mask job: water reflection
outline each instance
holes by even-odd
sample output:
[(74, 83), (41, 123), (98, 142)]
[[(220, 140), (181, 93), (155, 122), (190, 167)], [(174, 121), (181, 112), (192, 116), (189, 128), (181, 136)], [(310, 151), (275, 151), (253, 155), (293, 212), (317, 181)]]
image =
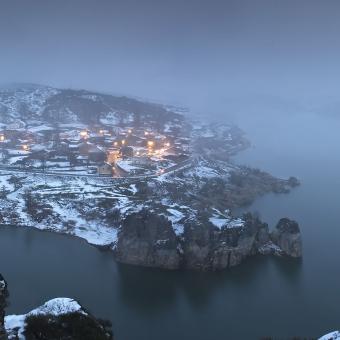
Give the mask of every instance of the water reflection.
[[(274, 300), (285, 308), (285, 303), (294, 305), (293, 297), (299, 301), (305, 298), (297, 296), (303, 281), (302, 269), (304, 263), (298, 260), (260, 256), (249, 258), (240, 266), (222, 272), (204, 273), (185, 271), (168, 271), (144, 268), (115, 263), (111, 253), (101, 251), (77, 239), (45, 232), (21, 228), (0, 228), (0, 252), (1, 270), (9, 280), (12, 303), (8, 311), (16, 313), (26, 311), (50, 298), (57, 296), (67, 296), (79, 299), (86, 308), (100, 317), (107, 318), (113, 322), (118, 339), (134, 339), (138, 334), (138, 339), (157, 339), (161, 334), (163, 339), (183, 338), (183, 330), (187, 325), (191, 325), (186, 332), (187, 338), (204, 339), (219, 339), (221, 334), (237, 334), (242, 326), (239, 322), (258, 318), (258, 334), (265, 334), (260, 321), (270, 316), (270, 307)], [(253, 309), (263, 305), (264, 310), (253, 315)], [(172, 327), (173, 323), (180, 325), (177, 330)]]
[(117, 287), (123, 303), (145, 313), (151, 314), (158, 313), (160, 310), (165, 309), (174, 304), (178, 294), (176, 283), (173, 277), (174, 273), (150, 269), (151, 268), (138, 268), (138, 267), (121, 264), (117, 264), (119, 285)]
[(279, 275), (281, 279), (285, 280), (288, 283), (290, 283), (296, 287), (299, 281), (301, 281), (302, 277), (303, 263), (303, 258), (296, 258), (280, 257), (276, 257), (278, 258), (273, 258), (271, 262)]
[(161, 270), (146, 268), (140, 268), (122, 264), (118, 264), (119, 280), (118, 288), (123, 303), (128, 305), (137, 310), (151, 314), (158, 313), (167, 308), (173, 307), (178, 299), (184, 298), (193, 309), (202, 309), (211, 303), (211, 299), (220, 294), (228, 294), (231, 292), (239, 294), (248, 293), (253, 289), (261, 278), (266, 277), (270, 278), (273, 272), (280, 280), (293, 286), (297, 284), (301, 278), (302, 260), (298, 259), (290, 259), (285, 257), (279, 258), (263, 256), (260, 255), (252, 258), (249, 258), (240, 266), (220, 272), (211, 273), (188, 271), (176, 271), (172, 272)]

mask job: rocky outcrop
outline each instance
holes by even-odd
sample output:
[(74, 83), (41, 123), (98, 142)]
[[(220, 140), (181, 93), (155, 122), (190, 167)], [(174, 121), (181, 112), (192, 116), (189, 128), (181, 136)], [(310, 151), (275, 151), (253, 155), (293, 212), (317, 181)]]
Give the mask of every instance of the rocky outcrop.
[(288, 182), (289, 186), (293, 188), (299, 186), (300, 184), (299, 180), (296, 177), (292, 176), (290, 178), (289, 176)]
[(7, 284), (1, 274), (0, 275), (0, 340), (6, 340), (7, 338), (6, 332), (4, 326), (5, 308), (7, 305), (7, 299), (8, 295)]
[(302, 257), (302, 242), (300, 230), (298, 223), (294, 221), (287, 218), (282, 218), (278, 223), (274, 231), (270, 235), (272, 242), (278, 246), (283, 252), (285, 254), (292, 257)]
[(121, 262), (137, 265), (162, 268), (173, 269), (179, 268), (180, 264), (180, 255), (178, 247), (178, 240), (170, 222), (165, 217), (151, 213), (146, 210), (140, 212), (131, 214), (124, 221), (118, 239), (117, 245), (115, 251), (116, 259)]
[(184, 260), (183, 261), (185, 267), (189, 269), (202, 270), (220, 270), (240, 264), (246, 257), (256, 254), (259, 247), (268, 241), (269, 236), (267, 224), (260, 222), (257, 218), (253, 218), (251, 215), (247, 215), (243, 227), (215, 229), (211, 224), (196, 223), (192, 222), (185, 225), (184, 236), (182, 243)]
[(294, 257), (300, 257), (302, 252), (300, 231), (297, 223), (288, 219), (281, 219), (274, 231), (270, 233), (267, 224), (250, 214), (244, 215), (242, 224), (236, 226), (231, 224), (218, 228), (207, 220), (189, 220), (184, 225), (184, 232), (180, 236), (176, 236), (169, 221), (165, 217), (143, 210), (140, 212), (131, 214), (126, 218), (118, 235), (118, 241), (115, 250), (116, 259), (121, 262), (136, 265), (169, 269), (177, 269), (182, 268), (205, 271), (215, 271), (238, 265), (247, 257), (257, 254), (273, 254), (280, 255), (284, 254)]

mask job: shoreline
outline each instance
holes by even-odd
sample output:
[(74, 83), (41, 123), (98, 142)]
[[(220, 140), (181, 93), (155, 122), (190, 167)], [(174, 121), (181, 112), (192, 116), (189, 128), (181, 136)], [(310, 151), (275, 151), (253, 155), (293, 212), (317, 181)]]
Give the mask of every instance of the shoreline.
[[(280, 253), (281, 249), (276, 249), (270, 242), (268, 226), (259, 221), (254, 221), (255, 228), (265, 228), (265, 239), (260, 246), (255, 241), (258, 230), (252, 234), (252, 239), (247, 240), (252, 243), (245, 248), (233, 248), (230, 242), (230, 237), (242, 239), (242, 234), (254, 227), (244, 227), (244, 220), (231, 216), (227, 217), (219, 210), (219, 217), (201, 221), (194, 216), (187, 221), (181, 222), (181, 226), (177, 227), (179, 219), (164, 215), (164, 199), (159, 204), (159, 212), (154, 211), (155, 204), (151, 202), (151, 206), (147, 207), (150, 197), (142, 198), (134, 198), (137, 193), (133, 192), (131, 197), (124, 193), (118, 196), (118, 206), (123, 202), (132, 197), (130, 212), (126, 214), (119, 227), (103, 224), (99, 221), (87, 220), (86, 216), (80, 216), (76, 209), (73, 215), (75, 219), (82, 218), (82, 224), (73, 226), (69, 222), (46, 220), (57, 227), (53, 228), (44, 223), (45, 219), (33, 224), (34, 219), (22, 215), (25, 210), (22, 202), (18, 219), (29, 220), (32, 224), (1, 223), (0, 227), (32, 228), (42, 231), (46, 231), (78, 238), (102, 251), (110, 251), (116, 262), (130, 264), (145, 267), (155, 267), (169, 270), (190, 269), (207, 271), (224, 269), (241, 263), (245, 257), (251, 256), (258, 252), (263, 253)], [(287, 193), (300, 183), (293, 177), (286, 180), (277, 178), (258, 169), (254, 169), (246, 166), (237, 165), (231, 160), (215, 161), (218, 166), (231, 168), (227, 174), (222, 176), (227, 176), (229, 185), (222, 194), (221, 199), (227, 194), (230, 199), (222, 204), (228, 206), (231, 211), (249, 207), (257, 198), (270, 192), (279, 193)], [(156, 220), (158, 237), (153, 238), (144, 234), (144, 240), (138, 239), (135, 235), (140, 233), (138, 225), (132, 227), (132, 234), (124, 232), (126, 219), (131, 218), (140, 219), (144, 213), (143, 209), (152, 211), (151, 215), (145, 215), (147, 220), (151, 221)], [(210, 251), (221, 253), (217, 255), (210, 255), (212, 259), (202, 258), (198, 253), (202, 251), (197, 249), (193, 252), (199, 252), (194, 255), (190, 255), (189, 258), (198, 256), (193, 263), (188, 264), (186, 258), (183, 254), (192, 251), (183, 249), (186, 243), (184, 239), (200, 237), (200, 233), (207, 233), (211, 235), (205, 240), (207, 249), (213, 247)], [(196, 159), (196, 163), (192, 162), (192, 168), (175, 170), (176, 174), (165, 174), (156, 178), (151, 178), (149, 182), (162, 183), (165, 179), (165, 184), (172, 186), (176, 183), (177, 172), (193, 172), (205, 167), (211, 162), (208, 156), (207, 160)], [(214, 178), (219, 179), (219, 175), (208, 180), (212, 183), (207, 186), (207, 192), (196, 197), (195, 209), (200, 210), (200, 205), (209, 205), (219, 207), (220, 203), (219, 199), (215, 192), (209, 193), (210, 185), (215, 185), (213, 182)], [(246, 149), (252, 144), (240, 133), (239, 138), (238, 149), (229, 154), (228, 158)], [(234, 229), (234, 227), (223, 229), (222, 226), (216, 225), (214, 221), (223, 221), (239, 220), (240, 226)], [(36, 174), (31, 174), (24, 179), (29, 183), (36, 178), (41, 181), (40, 185), (49, 187), (46, 178), (41, 178)], [(121, 179), (125, 186), (129, 184), (132, 189), (126, 189), (136, 191), (136, 184), (144, 184), (143, 179), (137, 179), (134, 184), (130, 184), (129, 177)], [(55, 196), (57, 200), (65, 200), (65, 204), (76, 203), (77, 199), (62, 198), (65, 192), (60, 191), (58, 195), (56, 190)], [(180, 206), (175, 200), (173, 204), (165, 203), (165, 208), (169, 205), (169, 211), (175, 211), (180, 216), (184, 216), (181, 212), (174, 210), (173, 206)], [(75, 186), (72, 190), (76, 192), (76, 188), (84, 179), (75, 177)], [(31, 213), (36, 214), (35, 210), (42, 210), (46, 209), (37, 202), (37, 208)], [(127, 249), (133, 241), (135, 249), (126, 250), (123, 244), (125, 242)], [(44, 197), (48, 197), (54, 190), (52, 185)], [(215, 263), (214, 256), (221, 257), (221, 263)], [(222, 239), (227, 238), (222, 243), (213, 239), (217, 237)], [(146, 259), (146, 254), (153, 252), (152, 258)], [(149, 244), (142, 250), (140, 242)], [(138, 208), (138, 199), (142, 202), (143, 208)], [(162, 252), (166, 254), (164, 259), (159, 259)], [(75, 197), (86, 194), (80, 191)], [(113, 199), (117, 203), (117, 197), (107, 198), (103, 199)], [(84, 184), (92, 188), (86, 179)], [(25, 182), (19, 184), (19, 192), (22, 187)], [(142, 218), (139, 223), (147, 223)], [(107, 178), (100, 178), (104, 181), (111, 180)], [(94, 182), (94, 187), (98, 187), (98, 183)], [(116, 189), (117, 185), (113, 185), (112, 190)], [(64, 212), (59, 205), (59, 212)], [(10, 195), (14, 194), (18, 197), (14, 190)], [(194, 243), (188, 247), (196, 247)], [(169, 241), (171, 244), (169, 253)], [(102, 190), (106, 187), (100, 186)], [(167, 221), (162, 217), (166, 216)], [(59, 178), (54, 178), (55, 182)], [(262, 249), (263, 245), (267, 249)], [(141, 251), (140, 255), (135, 255)], [(209, 170), (214, 172), (213, 168)], [(167, 240), (164, 244), (164, 238)]]

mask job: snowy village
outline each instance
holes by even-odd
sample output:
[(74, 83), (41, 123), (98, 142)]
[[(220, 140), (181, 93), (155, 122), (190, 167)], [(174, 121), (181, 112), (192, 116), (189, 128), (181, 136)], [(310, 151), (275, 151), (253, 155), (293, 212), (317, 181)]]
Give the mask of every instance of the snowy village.
[(60, 174), (106, 176), (115, 177), (138, 176), (155, 176), (164, 173), (188, 160), (189, 156), (189, 139), (178, 135), (176, 131), (170, 130), (160, 132), (149, 129), (137, 128), (130, 126), (109, 125), (87, 126), (70, 126), (66, 124), (54, 125), (23, 126), (16, 122), (3, 127), (0, 133), (0, 167), (27, 171)]

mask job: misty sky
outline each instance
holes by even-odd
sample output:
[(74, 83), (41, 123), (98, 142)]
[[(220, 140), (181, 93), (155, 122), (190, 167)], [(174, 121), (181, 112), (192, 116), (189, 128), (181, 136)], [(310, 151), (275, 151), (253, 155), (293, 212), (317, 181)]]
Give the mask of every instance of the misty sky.
[(189, 0), (135, 0), (108, 1), (66, 0), (51, 1), (45, 0), (0, 0), (0, 41), (1, 45), (0, 64), (1, 82), (35, 82), (61, 87), (86, 88), (120, 94), (127, 94), (177, 104), (186, 104), (196, 109), (221, 106), (258, 95), (271, 95), (289, 100), (289, 98), (323, 96), (337, 96), (340, 88), (340, 0), (300, 0), (272, 1), (254, 0), (245, 1)]

